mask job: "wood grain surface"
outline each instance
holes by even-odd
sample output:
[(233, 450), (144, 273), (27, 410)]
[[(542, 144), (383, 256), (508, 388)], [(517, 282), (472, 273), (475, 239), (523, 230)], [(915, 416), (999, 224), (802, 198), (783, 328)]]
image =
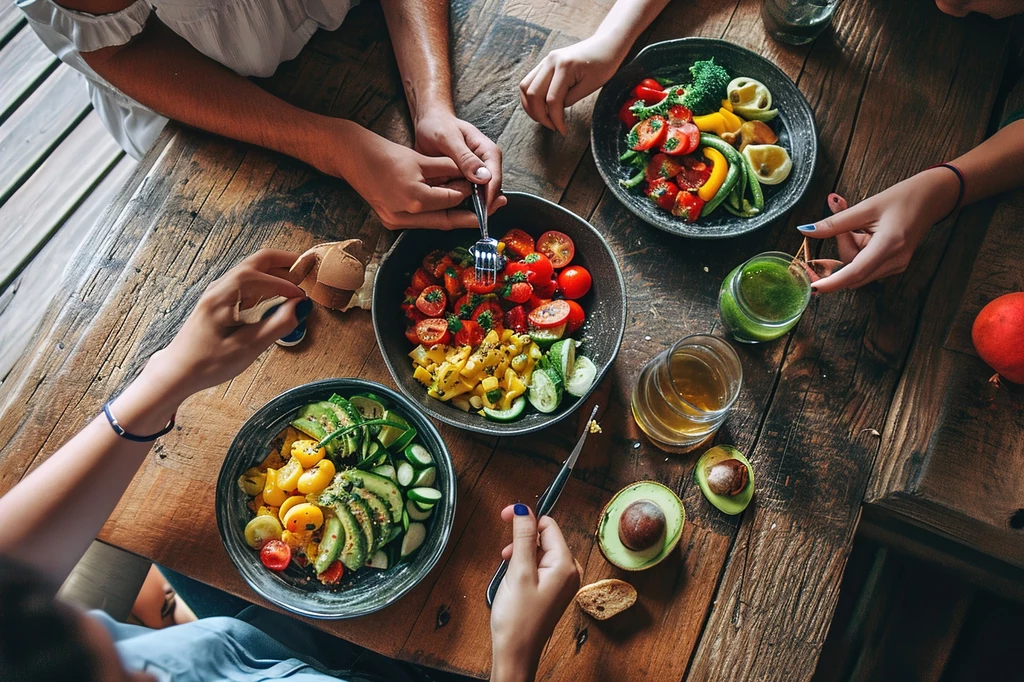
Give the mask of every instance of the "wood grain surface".
[[(747, 452), (755, 469), (757, 496), (742, 517), (726, 517), (707, 503), (691, 480), (695, 455), (666, 454), (643, 438), (629, 412), (628, 393), (643, 363), (682, 336), (716, 328), (718, 287), (728, 271), (751, 255), (768, 249), (796, 250), (800, 240), (793, 226), (819, 218), (826, 193), (836, 188), (853, 203), (927, 166), (966, 150), (982, 139), (1001, 80), (1010, 25), (973, 16), (959, 21), (940, 14), (931, 1), (850, 0), (840, 5), (833, 30), (810, 46), (789, 49), (765, 37), (756, 0), (674, 2), (636, 45), (687, 35), (723, 37), (772, 58), (800, 86), (815, 112), (821, 146), (818, 171), (805, 198), (789, 218), (756, 233), (717, 243), (690, 243), (642, 224), (605, 191), (587, 150), (592, 96), (571, 109), (565, 139), (538, 126), (519, 108), (517, 83), (547, 51), (588, 35), (609, 3), (580, 0), (458, 0), (452, 4), (453, 66), (457, 112), (503, 145), (507, 188), (538, 193), (588, 218), (607, 237), (626, 278), (629, 312), (621, 354), (597, 393), (604, 435), (591, 438), (555, 513), (588, 580), (627, 577), (640, 591), (638, 606), (614, 620), (597, 624), (572, 607), (562, 618), (541, 662), (539, 680), (808, 680), (824, 642), (866, 488), (882, 444), (897, 439), (892, 398), (926, 383), (925, 373), (901, 381), (912, 348), (945, 342), (920, 332), (941, 263), (965, 230), (934, 229), (908, 273), (883, 284), (815, 299), (794, 333), (774, 343), (740, 349), (746, 385), (718, 438)], [(352, 189), (283, 156), (171, 126), (75, 257), (37, 341), (0, 390), (0, 491), (5, 490), (80, 428), (172, 336), (207, 283), (261, 245), (301, 250), (318, 241), (358, 235), (372, 244), (390, 239)], [(331, 376), (355, 376), (392, 384), (374, 341), (369, 313), (315, 311), (306, 342), (292, 350), (273, 348), (233, 381), (192, 397), (179, 413), (177, 430), (160, 441), (104, 529), (101, 539), (256, 602), (221, 547), (214, 520), (213, 489), (222, 454), (242, 422), (267, 400), (298, 383)], [(496, 515), (509, 502), (535, 500), (571, 447), (578, 425), (566, 424), (537, 436), (503, 440), (442, 428), (458, 473), (458, 511), (446, 553), (428, 579), (385, 614), (317, 626), (383, 653), (483, 678), (489, 671), (488, 613), (482, 594), (509, 534)], [(317, 33), (299, 57), (262, 85), (305, 108), (355, 120), (399, 142), (412, 141), (406, 105), (379, 7), (361, 4), (334, 34)], [(619, 488), (641, 478), (659, 480), (679, 492), (688, 513), (680, 550), (654, 570), (626, 576), (603, 560), (593, 537), (600, 508)]]

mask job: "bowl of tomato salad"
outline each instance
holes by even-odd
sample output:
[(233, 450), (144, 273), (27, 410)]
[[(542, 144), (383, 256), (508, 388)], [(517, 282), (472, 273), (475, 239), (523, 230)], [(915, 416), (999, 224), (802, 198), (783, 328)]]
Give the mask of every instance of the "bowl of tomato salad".
[(489, 228), (507, 261), (493, 285), (477, 280), (468, 250), (480, 236), (474, 231), (410, 230), (402, 233), (382, 261), (375, 279), (372, 307), (374, 329), (385, 363), (400, 391), (431, 417), (456, 427), (484, 434), (517, 435), (538, 431), (574, 413), (600, 382), (614, 361), (623, 337), (626, 311), (625, 285), (615, 259), (603, 236), (584, 219), (538, 196), (507, 191), (508, 204), (490, 217)]
[(592, 120), (591, 145), (598, 170), (612, 193), (635, 215), (655, 227), (680, 236), (709, 239), (736, 236), (760, 228), (786, 214), (806, 192), (816, 164), (817, 136), (812, 110), (798, 88), (780, 68), (754, 52), (720, 39), (686, 38), (651, 44), (625, 65), (604, 86), (595, 105)]

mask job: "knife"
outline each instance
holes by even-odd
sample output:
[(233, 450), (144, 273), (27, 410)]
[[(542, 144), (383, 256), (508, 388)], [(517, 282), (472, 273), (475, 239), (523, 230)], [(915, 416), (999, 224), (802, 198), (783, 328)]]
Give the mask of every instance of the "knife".
[[(576, 445), (552, 483), (538, 498), (535, 514), (538, 521), (542, 516), (549, 515), (571, 475), (572, 471), (590, 432), (590, 426), (597, 414), (600, 405), (595, 405), (580, 437)], [(498, 588), (507, 571), (509, 564), (507, 560), (502, 560), (486, 591), (486, 599), (488, 607), (492, 606)]]

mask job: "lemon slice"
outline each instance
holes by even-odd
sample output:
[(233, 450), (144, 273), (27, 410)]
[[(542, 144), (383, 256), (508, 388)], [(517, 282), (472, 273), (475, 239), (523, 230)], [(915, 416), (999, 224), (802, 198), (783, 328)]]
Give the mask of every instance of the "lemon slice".
[(749, 162), (754, 171), (758, 181), (764, 185), (776, 185), (782, 183), (789, 175), (793, 166), (792, 161), (786, 149), (777, 145), (747, 145), (742, 153)]

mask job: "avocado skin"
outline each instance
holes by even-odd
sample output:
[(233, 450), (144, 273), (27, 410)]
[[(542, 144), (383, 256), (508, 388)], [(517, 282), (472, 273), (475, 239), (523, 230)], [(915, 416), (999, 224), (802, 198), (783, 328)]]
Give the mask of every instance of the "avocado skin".
[[(602, 512), (597, 531), (598, 544), (602, 553), (609, 562), (623, 570), (634, 571), (647, 569), (659, 563), (673, 551), (679, 541), (685, 521), (685, 510), (679, 497), (670, 489), (660, 483), (653, 481), (640, 481), (623, 488), (611, 499)], [(666, 527), (663, 544), (641, 552), (632, 551), (623, 545), (618, 534), (620, 516), (625, 508), (634, 501), (643, 499), (651, 500), (661, 508), (666, 518)]]

